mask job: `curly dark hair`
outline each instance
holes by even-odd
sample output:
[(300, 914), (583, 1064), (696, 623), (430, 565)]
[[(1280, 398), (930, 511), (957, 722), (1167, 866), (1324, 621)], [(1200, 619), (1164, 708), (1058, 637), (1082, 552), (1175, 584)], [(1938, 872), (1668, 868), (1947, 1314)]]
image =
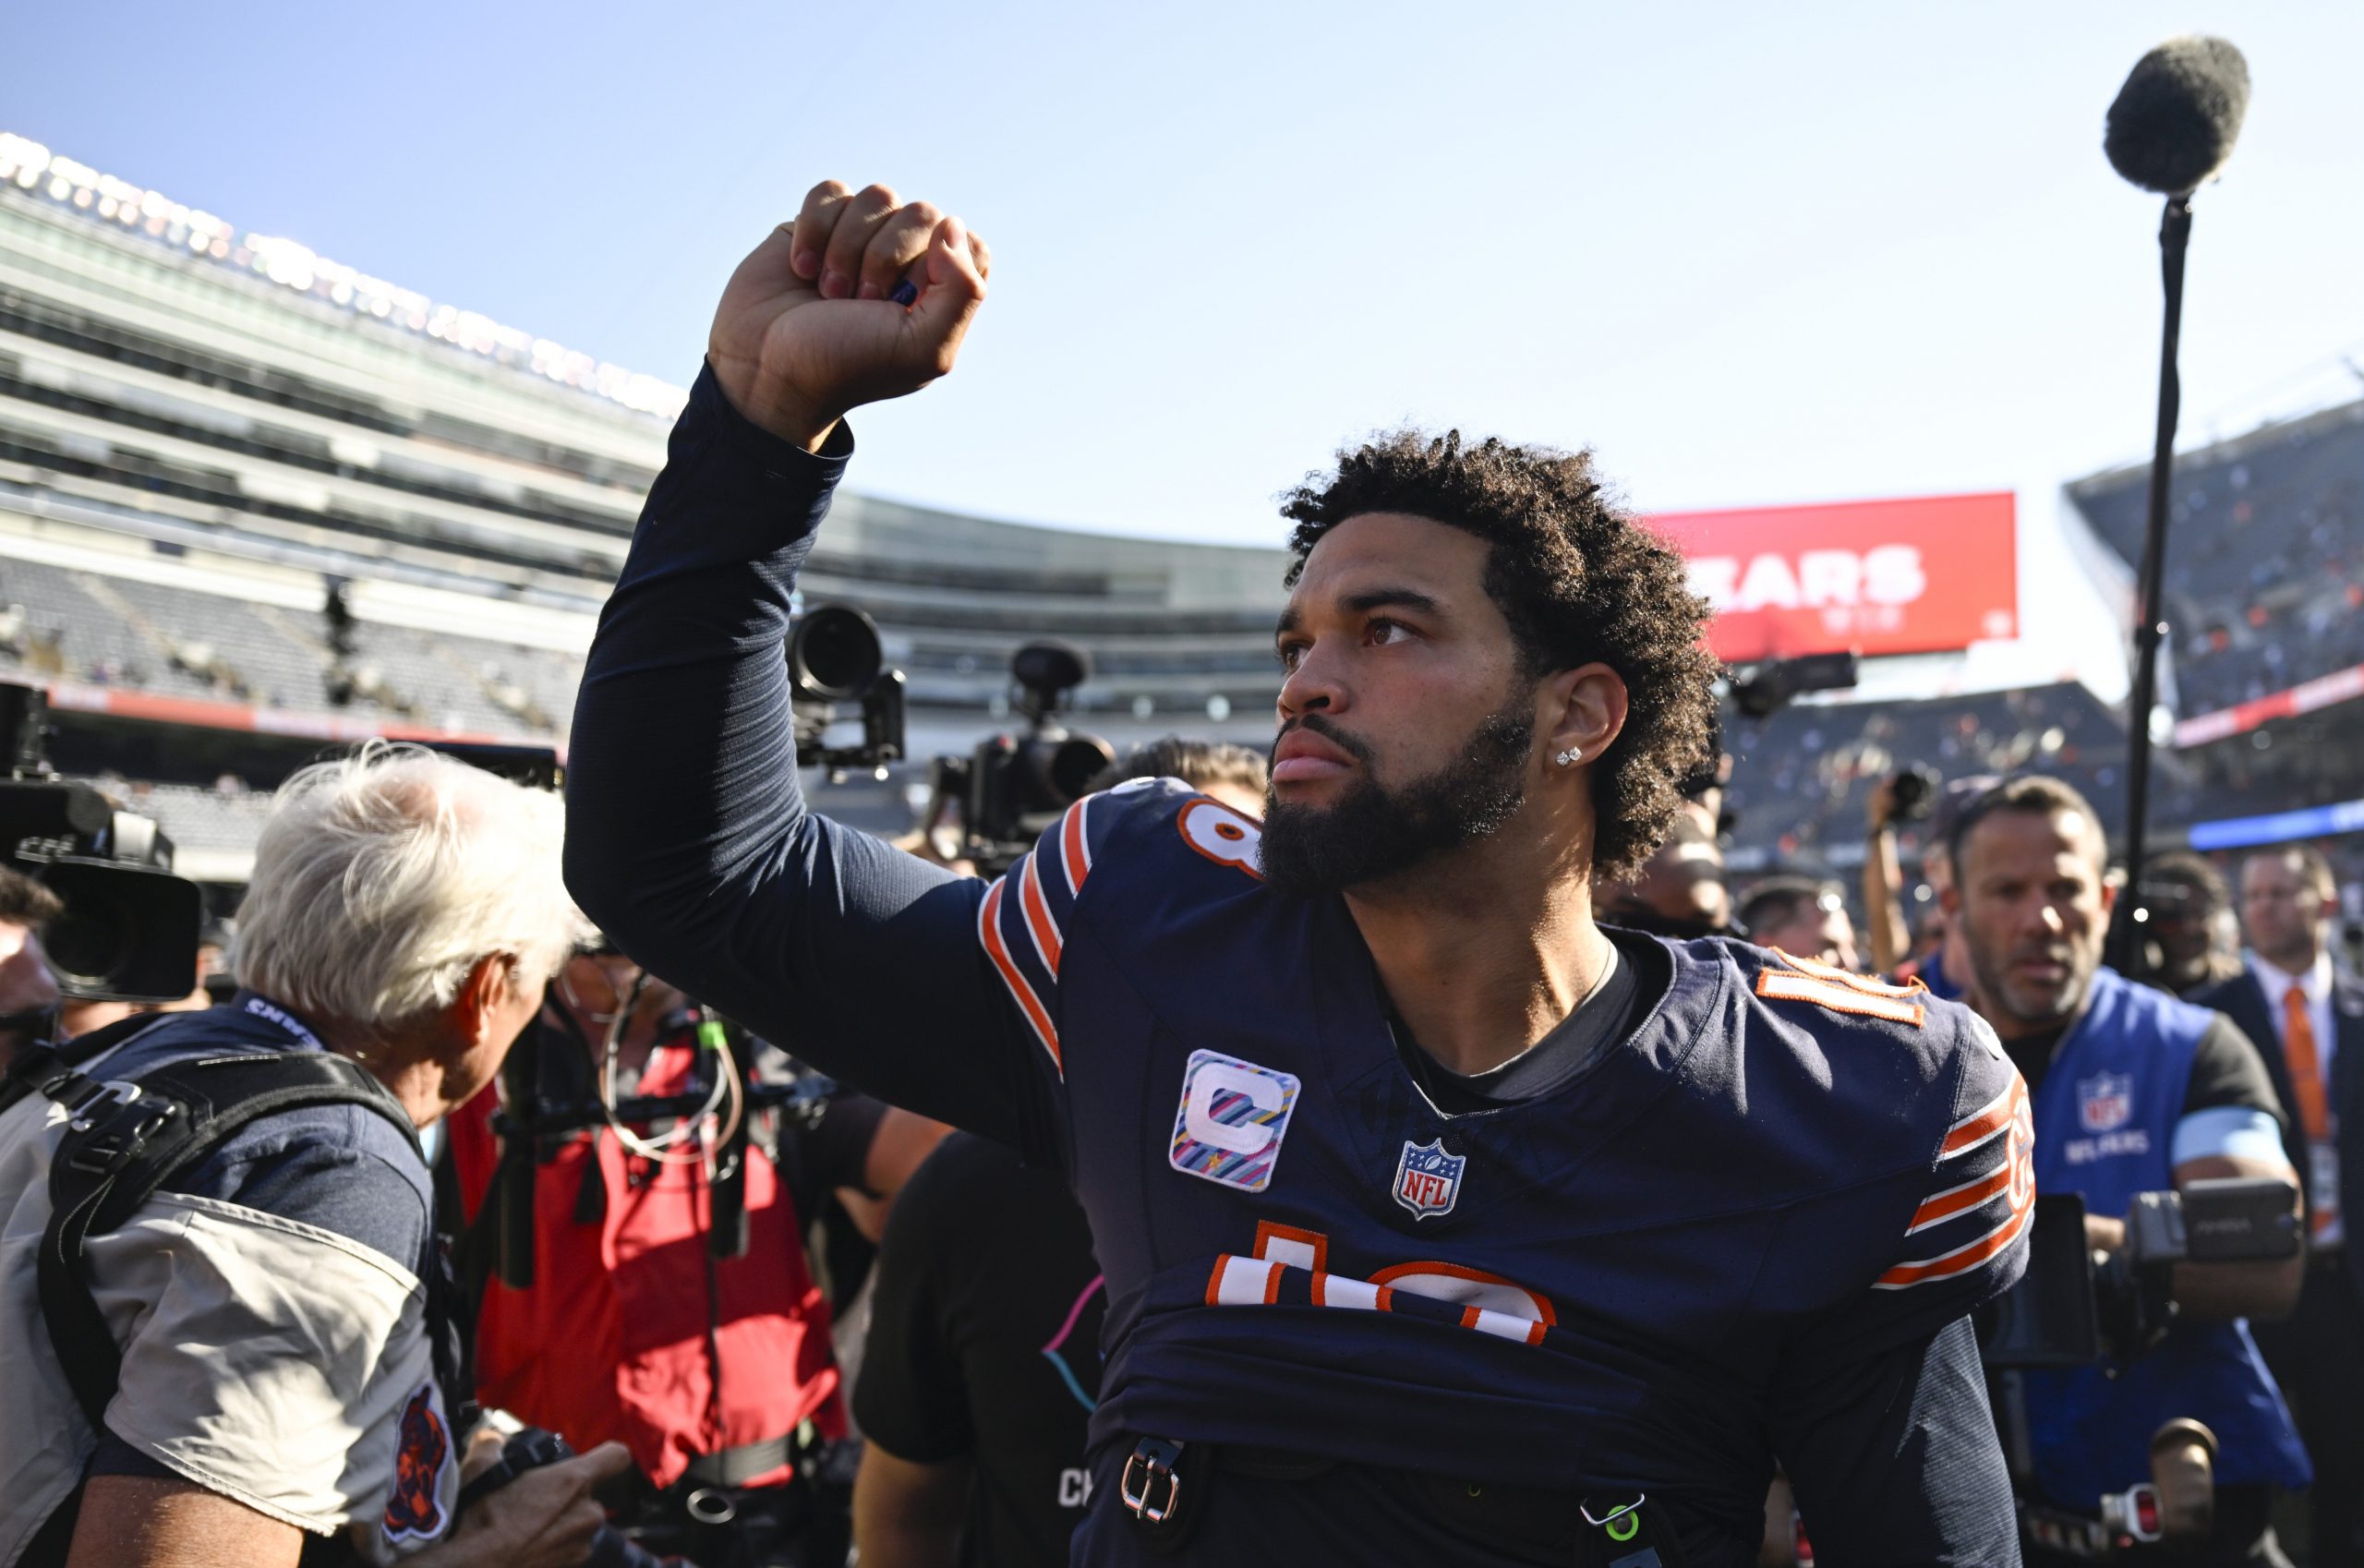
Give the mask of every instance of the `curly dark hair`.
[(1573, 453), (1490, 439), (1472, 444), (1453, 429), (1440, 437), (1405, 428), (1340, 452), (1334, 473), (1315, 475), (1283, 498), (1282, 514), (1294, 522), (1287, 584), (1295, 585), (1312, 549), (1332, 527), (1355, 515), (1389, 512), (1422, 517), (1474, 534), (1490, 546), (1483, 586), (1509, 622), (1526, 678), (1599, 661), (1618, 672), (1628, 689), (1629, 708), (1622, 732), (1591, 767), (1595, 874), (1617, 881), (1632, 876), (1664, 838), (1677, 810), (1680, 782), (1708, 755), (1718, 665), (1701, 643), (1709, 605), (1690, 592), (1681, 554), (1634, 523), (1608, 491), (1588, 451)]

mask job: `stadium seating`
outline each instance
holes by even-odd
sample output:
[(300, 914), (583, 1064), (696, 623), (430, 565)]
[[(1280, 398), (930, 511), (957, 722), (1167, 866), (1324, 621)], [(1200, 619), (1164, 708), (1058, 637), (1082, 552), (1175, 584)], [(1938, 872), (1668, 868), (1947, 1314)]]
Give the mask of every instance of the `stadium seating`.
[[(2364, 403), (2357, 403), (2178, 456), (2165, 581), (2175, 633), (2174, 654), (2179, 713), (2186, 717), (2215, 712), (2364, 661)], [(2132, 568), (2141, 561), (2149, 470), (2143, 466), (2099, 476), (2069, 487), (2069, 494), (2098, 537)]]
[[(549, 742), (565, 736), (586, 643), (683, 393), (142, 191), (133, 202), (78, 163), (48, 181), (4, 177), (48, 151), (0, 135), (0, 677), (86, 689), (61, 706), (154, 724), (153, 706), (117, 700), (120, 693), (232, 704), (249, 712), (180, 718), (181, 743), (154, 750), (157, 812), (186, 844), (224, 847), (251, 828), (257, 801), (206, 785), (234, 751), (188, 742), (191, 723), (243, 733), (332, 739), (378, 730)], [(1056, 635), (1091, 655), (1094, 675), (1074, 696), (1076, 724), (1121, 744), (1175, 729), (1263, 742), (1279, 678), (1269, 644), (1285, 558), (1281, 550), (1187, 545), (1028, 526), (844, 492), (802, 579), (809, 603), (854, 603), (876, 619), (890, 663), (907, 671), (913, 754), (961, 754), (1009, 720), (1008, 660), (1023, 642)], [(2364, 404), (2213, 447), (2185, 460), (2171, 573), (2185, 713), (2198, 712), (2364, 659), (2364, 540), (2348, 522), (2364, 505)], [(1863, 796), (1876, 778), (1916, 760), (1955, 774), (2035, 766), (2073, 778), (2114, 818), (2123, 794), (2124, 727), (2081, 688), (2056, 687), (1912, 703), (1801, 706), (1733, 730), (1740, 850), (1763, 859), (1815, 859), (1861, 844)], [(2236, 796), (2235, 810), (2266, 810), (2295, 788), (2288, 765), (2329, 754), (2260, 738), (2213, 752), (2201, 775), (2163, 758), (2156, 813), (2173, 823)], [(2140, 553), (2143, 472), (2128, 469), (2071, 487), (2095, 533), (2129, 561)], [(913, 780), (898, 777), (857, 808), (891, 826)]]
[(118, 777), (102, 776), (85, 779), (125, 808), (153, 817), (179, 850), (237, 854), (252, 850), (271, 802), (271, 792), (248, 790), (233, 779), (217, 788), (130, 782)]
[[(1847, 861), (1865, 838), (1868, 795), (1875, 783), (1910, 765), (1926, 765), (1949, 777), (2031, 770), (2060, 776), (2087, 794), (2115, 831), (2123, 817), (2125, 736), (2124, 723), (2084, 687), (2073, 683), (1912, 702), (1791, 706), (1763, 720), (1739, 719), (1725, 733), (1735, 764), (1726, 803), (1737, 819), (1733, 843), (1746, 864)], [(2168, 792), (2183, 789), (2179, 773), (2164, 764), (2160, 781)]]

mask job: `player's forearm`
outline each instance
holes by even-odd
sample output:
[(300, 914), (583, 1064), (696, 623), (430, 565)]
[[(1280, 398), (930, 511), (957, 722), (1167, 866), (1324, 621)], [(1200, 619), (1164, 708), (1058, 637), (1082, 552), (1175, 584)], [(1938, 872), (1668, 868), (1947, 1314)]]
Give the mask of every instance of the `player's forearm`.
[(795, 579), (843, 461), (808, 454), (747, 423), (703, 377), (648, 501), (623, 573), (602, 618), (578, 700), (568, 779), (567, 881), (578, 902), (619, 947), (700, 1000), (728, 1012), (784, 1049), (881, 1099), (1008, 1140), (1020, 1136), (1007, 1059), (979, 1043), (1001, 1023), (1001, 999), (987, 988), (974, 934), (978, 886), (809, 813), (799, 787), (783, 644)]
[[(814, 955), (814, 924), (847, 909), (828, 826), (809, 814), (798, 782), (790, 697), (783, 652), (798, 572), (821, 523), (851, 442), (841, 434), (832, 455), (815, 456), (758, 428), (736, 413), (709, 371), (702, 374), (669, 442), (668, 464), (650, 490), (623, 572), (602, 614), (578, 697), (569, 760), (566, 874), (576, 900), (619, 947), (703, 1002), (720, 1007), (800, 1055), (810, 1028), (860, 977), (824, 975)], [(843, 1066), (826, 1047), (810, 1057), (834, 1072)]]
[(701, 957), (713, 951), (711, 929), (735, 912), (713, 896), (719, 883), (750, 876), (782, 854), (805, 813), (796, 780), (783, 645), (797, 569), (825, 511), (841, 463), (797, 452), (735, 416), (709, 375), (702, 375), (671, 440), (667, 466), (650, 491), (623, 573), (603, 613), (580, 690), (571, 743), (566, 874), (576, 900), (623, 948), (696, 995), (711, 995)]
[(1815, 1546), (1816, 1561), (1848, 1568), (1960, 1568), (2017, 1561), (2017, 1528), (2008, 1479), (1987, 1397), (1976, 1342), (1968, 1321), (1960, 1319), (1921, 1344), (1903, 1345), (1777, 1391), (1773, 1417), (1777, 1455), (1790, 1478), (1805, 1531)]

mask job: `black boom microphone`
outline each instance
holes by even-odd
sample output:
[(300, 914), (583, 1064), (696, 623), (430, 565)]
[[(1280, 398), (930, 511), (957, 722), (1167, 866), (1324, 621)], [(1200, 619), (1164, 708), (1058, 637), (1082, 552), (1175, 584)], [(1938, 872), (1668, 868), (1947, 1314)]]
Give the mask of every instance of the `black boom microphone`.
[(2144, 549), (2138, 593), (2135, 671), (2130, 699), (2126, 886), (2138, 891), (2111, 934), (2110, 962), (2129, 972), (2145, 912), (2137, 907), (2144, 856), (2152, 742), (2150, 718), (2155, 703), (2158, 651), (2165, 633), (2162, 595), (2174, 441), (2179, 408), (2177, 357), (2184, 268), (2191, 221), (2190, 194), (2222, 167), (2234, 148), (2248, 104), (2250, 80), (2241, 52), (2223, 39), (2192, 35), (2168, 40), (2139, 60), (2106, 114), (2104, 149), (2113, 166), (2131, 183), (2166, 197), (2160, 232), (2165, 303), (2158, 404)]
[(2146, 54), (2136, 65), (2106, 114), (2104, 147), (2110, 163), (2124, 178), (2141, 188), (2168, 196), (2188, 195), (2217, 172), (2231, 155), (2248, 107), (2249, 80), (2244, 57), (2231, 42), (2213, 37), (2188, 35), (2167, 41)]

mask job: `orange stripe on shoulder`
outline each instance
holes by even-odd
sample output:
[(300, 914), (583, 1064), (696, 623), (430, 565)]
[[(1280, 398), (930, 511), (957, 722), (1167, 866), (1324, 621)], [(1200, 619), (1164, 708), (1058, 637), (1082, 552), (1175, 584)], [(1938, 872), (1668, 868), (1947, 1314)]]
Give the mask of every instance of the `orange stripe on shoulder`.
[(2029, 1224), (2032, 1212), (2032, 1201), (1981, 1238), (1939, 1258), (1893, 1267), (1876, 1283), (1879, 1288), (1900, 1288), (1956, 1276), (1969, 1272), (2005, 1251)]
[(1979, 1207), (2008, 1190), (2014, 1175), (2012, 1167), (2008, 1163), (1987, 1176), (1933, 1196), (1924, 1201), (1914, 1214), (1907, 1235)]
[(1927, 993), (1927, 986), (1918, 977), (1912, 977), (1900, 983), (1858, 973), (1815, 959), (1796, 956), (1778, 947), (1767, 948), (1791, 968), (1871, 995), (1902, 999)]
[(1044, 965), (1055, 980), (1058, 976), (1063, 946), (1061, 935), (1052, 916), (1041, 886), (1038, 855), (1031, 853), (1025, 857), (1019, 889), (1020, 905), (1031, 936)]
[(1079, 896), (1091, 868), (1086, 815), (1091, 796), (1084, 796), (1070, 806), (1063, 818), (1060, 838), (1061, 861), (1070, 897)]
[(2014, 1075), (2013, 1083), (1987, 1105), (1958, 1121), (1942, 1142), (1940, 1155), (1944, 1157), (1962, 1152), (2000, 1134), (2008, 1128), (2026, 1094), (2024, 1080)]
[(1000, 908), (1007, 879), (995, 879), (980, 906), (979, 933), (983, 946), (1062, 1078), (1063, 1063), (1055, 1026), (1008, 951), (1000, 929)]
[(1757, 995), (1769, 999), (1809, 1002), (1833, 1011), (1873, 1017), (1918, 1027), (1925, 1023), (1926, 1010), (1923, 1005), (1901, 996), (1876, 994), (1803, 972), (1788, 972), (1769, 968), (1760, 971), (1755, 988)]

